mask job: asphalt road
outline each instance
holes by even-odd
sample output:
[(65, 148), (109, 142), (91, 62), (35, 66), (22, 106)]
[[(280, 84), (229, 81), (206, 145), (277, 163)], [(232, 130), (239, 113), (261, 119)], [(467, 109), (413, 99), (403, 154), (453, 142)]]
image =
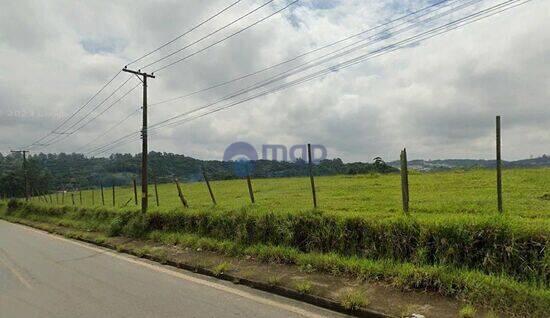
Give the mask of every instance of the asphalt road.
[(170, 267), (157, 264), (83, 243), (66, 239), (29, 228), (0, 220), (0, 318), (25, 317), (188, 317), (342, 317), (344, 316), (306, 304), (225, 282), (205, 277)]

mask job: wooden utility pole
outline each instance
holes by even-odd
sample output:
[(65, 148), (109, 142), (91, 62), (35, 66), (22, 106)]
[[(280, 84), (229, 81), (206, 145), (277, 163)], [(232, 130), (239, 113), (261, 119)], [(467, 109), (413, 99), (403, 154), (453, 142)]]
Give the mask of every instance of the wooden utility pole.
[(308, 155), (309, 173), (311, 186), (313, 201), (314, 208), (317, 208), (317, 202), (315, 184), (313, 174), (313, 164), (312, 159), (311, 144), (308, 143), (307, 148), (308, 146)]
[(501, 117), (496, 115), (496, 158), (497, 180), (497, 199), (498, 211), (502, 213), (503, 211), (502, 185), (502, 171), (501, 148)]
[(406, 149), (402, 149), (400, 157), (401, 165), (401, 181), (402, 195), (403, 211), (406, 213), (410, 212), (409, 211), (409, 195), (408, 172), (408, 165), (407, 158)]
[(23, 155), (23, 162), (24, 178), (25, 196), (25, 200), (28, 201), (29, 201), (30, 194), (29, 193), (29, 187), (28, 176), (27, 165), (26, 154), (30, 151), (26, 150), (18, 150), (16, 151), (11, 151), (11, 153), (19, 153)]
[(217, 203), (210, 185), (210, 183), (205, 170), (204, 166), (201, 167), (201, 168), (203, 176), (207, 186), (211, 199), (214, 205), (218, 204)]
[(143, 87), (143, 103), (142, 112), (143, 116), (142, 125), (143, 123), (142, 132), (142, 167), (141, 176), (142, 180), (141, 184), (142, 190), (142, 205), (141, 207), (142, 213), (146, 213), (148, 205), (148, 188), (147, 171), (148, 161), (147, 163), (148, 155), (148, 149), (147, 126), (147, 78), (155, 78), (154, 74), (149, 74), (139, 71), (141, 70), (136, 71), (130, 70), (125, 67), (123, 70), (125, 72), (131, 73), (135, 75), (142, 81)]

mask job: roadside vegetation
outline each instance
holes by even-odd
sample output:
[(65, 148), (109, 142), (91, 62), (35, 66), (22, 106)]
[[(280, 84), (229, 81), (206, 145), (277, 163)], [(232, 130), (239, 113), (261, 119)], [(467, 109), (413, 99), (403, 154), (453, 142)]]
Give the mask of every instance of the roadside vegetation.
[[(318, 178), (319, 209), (310, 209), (307, 179), (299, 178), (254, 180), (257, 201), (255, 205), (248, 204), (246, 184), (241, 179), (212, 183), (219, 203), (214, 207), (209, 201), (208, 189), (201, 183), (184, 184), (183, 189), (192, 208), (181, 208), (173, 184), (160, 185), (161, 207), (156, 209), (152, 198), (152, 211), (144, 216), (136, 206), (111, 207), (99, 205), (96, 191), (94, 207), (90, 205), (91, 192), (83, 193), (83, 205), (57, 205), (34, 200), (30, 203), (11, 201), (2, 216), (51, 223), (77, 229), (97, 231), (113, 236), (144, 238), (167, 244), (202, 249), (236, 256), (249, 255), (260, 261), (297, 265), (309, 271), (316, 271), (388, 284), (404, 290), (424, 290), (467, 301), (473, 305), (463, 311), (464, 317), (469, 317), (474, 306), (484, 306), (519, 316), (545, 317), (550, 307), (550, 201), (543, 199), (550, 190), (550, 169), (505, 171), (505, 214), (497, 214), (494, 200), (493, 172), (484, 170), (462, 171), (428, 174), (411, 174), (411, 213), (407, 216), (400, 211), (398, 175), (380, 175), (340, 176)], [(359, 306), (361, 295), (351, 294), (341, 300), (349, 307)], [(131, 188), (118, 190), (117, 194), (123, 202), (134, 196)], [(307, 294), (306, 282), (298, 282), (296, 288)], [(220, 264), (219, 274), (230, 269), (229, 264)], [(105, 197), (110, 198), (106, 188)]]

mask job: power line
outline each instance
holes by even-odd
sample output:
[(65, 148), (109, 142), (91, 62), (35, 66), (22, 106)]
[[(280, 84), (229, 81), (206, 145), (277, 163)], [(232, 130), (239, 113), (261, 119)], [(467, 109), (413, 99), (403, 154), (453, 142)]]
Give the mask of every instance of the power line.
[[(282, 8), (255, 22), (211, 44), (195, 52), (177, 60), (161, 67), (153, 71), (153, 73), (160, 71), (180, 62), (190, 57), (200, 53), (245, 31), (259, 24), (272, 17), (285, 10), (289, 7), (298, 2), (300, 0), (295, 0), (288, 4)], [(253, 10), (241, 17), (235, 20), (223, 27), (192, 43), (180, 49), (175, 51), (168, 55), (164, 57), (146, 65), (142, 68), (145, 68), (151, 66), (174, 55), (212, 35), (227, 27), (245, 17), (264, 7), (265, 6), (274, 1), (275, 0), (270, 0), (259, 7)]]
[(422, 12), (433, 8), (450, 1), (451, 0), (443, 0), (400, 17), (352, 35), (314, 49), (300, 54), (292, 58), (250, 73), (204, 88), (192, 92), (184, 95), (153, 103), (149, 106), (153, 106), (167, 103), (182, 99), (217, 88), (230, 84), (249, 77), (253, 76), (289, 63), (308, 55), (336, 45), (378, 29)]
[[(227, 108), (232, 107), (250, 100), (276, 92), (311, 80), (325, 75), (336, 70), (340, 70), (362, 62), (367, 59), (389, 53), (407, 46), (411, 44), (417, 43), (464, 26), (471, 23), (484, 19), (499, 13), (527, 3), (532, 0), (521, 1), (523, 0), (510, 0), (499, 4), (435, 28), (389, 45), (371, 52), (327, 68), (321, 71), (306, 76), (289, 83), (286, 83), (274, 89), (270, 89), (250, 97), (232, 103), (191, 118), (186, 118), (176, 122), (164, 124), (163, 126), (158, 126), (153, 129), (157, 129), (169, 126), (174, 126)], [(122, 143), (127, 137), (123, 137), (112, 143), (100, 147), (99, 151), (107, 151)], [(131, 137), (134, 133), (127, 135)]]
[(71, 131), (68, 130), (74, 128), (77, 124), (81, 122), (98, 108), (107, 100), (111, 97), (127, 83), (132, 77), (129, 77), (126, 81), (119, 86), (113, 93), (103, 100), (103, 101), (77, 122), (70, 127), (58, 138), (49, 142), (44, 146), (49, 146), (59, 142), (67, 138), (88, 125), (95, 120), (104, 113), (118, 103), (128, 95), (139, 86), (139, 83), (133, 87), (99, 113), (78, 127)]
[[(61, 135), (65, 135), (67, 130), (59, 134), (58, 130), (73, 118), (81, 111), (108, 86), (119, 76), (122, 71), (120, 70), (109, 80), (85, 103), (80, 107), (72, 114), (64, 120), (50, 132), (44, 136), (24, 148), (30, 148), (37, 145), (47, 139), (51, 136), (55, 136), (48, 141), (44, 143), (48, 145), (55, 141)], [(165, 43), (156, 49), (151, 51), (127, 64), (128, 65), (135, 63), (152, 54), (171, 44), (205, 24), (217, 17), (237, 4), (242, 0), (237, 0), (216, 13), (184, 33), (179, 35), (173, 39)]]
[(241, 0), (237, 0), (216, 13), (187, 31), (177, 36), (171, 40), (163, 44), (159, 47), (149, 52), (138, 58), (133, 60), (127, 64), (126, 63), (126, 67), (139, 61), (145, 58), (167, 46), (171, 44), (205, 24), (217, 17), (234, 6), (240, 2), (241, 2)]
[[(320, 72), (309, 75), (289, 83), (284, 84), (274, 89), (270, 89), (261, 93), (233, 103), (190, 118), (186, 118), (172, 123), (168, 123), (159, 127), (153, 127), (153, 129), (157, 129), (174, 126), (229, 108), (256, 98), (268, 95), (309, 81), (326, 75), (335, 71), (335, 69), (339, 70), (350, 67), (371, 58), (392, 52), (412, 44), (420, 42), (451, 31), (469, 24), (489, 17), (502, 12), (522, 5), (533, 0), (509, 0), (492, 8), (488, 11), (480, 12), (466, 18), (474, 18), (466, 23), (459, 24), (463, 22), (458, 20), (420, 35), (424, 35), (437, 31), (433, 34), (421, 39), (417, 39), (418, 35), (406, 40), (408, 43), (401, 41), (399, 43), (388, 45), (383, 49), (387, 51), (378, 50), (374, 53), (378, 54), (369, 57), (364, 55), (347, 61), (334, 66), (329, 67)], [(502, 6), (507, 5), (512, 3), (518, 3), (514, 5), (502, 8)], [(480, 13), (487, 15), (479, 17)], [(489, 14), (485, 14), (492, 11), (495, 11)], [(440, 28), (448, 28), (442, 30)], [(458, 24), (455, 26), (452, 24)]]
[[(529, 2), (530, 0), (509, 0), (500, 4), (478, 12), (422, 33), (408, 38), (404, 40), (386, 46), (371, 52), (324, 69), (315, 73), (308, 75), (289, 83), (286, 83), (274, 89), (270, 89), (253, 96), (221, 108), (208, 113), (216, 112), (223, 109), (235, 106), (241, 103), (297, 85), (325, 75), (335, 71), (349, 67), (364, 61), (366, 59), (370, 58), (391, 52), (411, 44), (420, 42), (463, 26), (491, 16), (501, 12)], [(163, 127), (172, 126), (178, 123), (166, 123), (169, 121), (200, 110), (210, 106), (201, 107), (181, 115), (175, 116), (151, 126), (151, 129), (158, 129)], [(521, 1), (525, 1), (513, 6), (509, 5)], [(473, 21), (465, 23), (469, 18)], [(207, 114), (199, 115), (201, 118)], [(431, 36), (430, 33), (436, 33)], [(487, 15), (478, 17), (483, 14)], [(166, 124), (159, 126), (164, 123)], [(426, 36), (426, 38), (421, 37)]]
[(55, 128), (49, 133), (43, 137), (37, 140), (25, 148), (29, 148), (41, 142), (53, 134), (66, 123), (76, 116), (79, 112), (83, 109), (96, 97), (112, 82), (118, 77), (122, 71), (120, 70), (109, 80), (85, 103), (80, 107), (74, 113), (64, 120)]
[[(361, 42), (368, 40), (373, 38), (363, 39), (344, 47), (323, 55), (312, 60), (306, 62), (291, 69), (278, 74), (268, 79), (256, 83), (250, 86), (227, 95), (219, 100), (198, 108), (194, 110), (194, 111), (210, 107), (223, 101), (228, 100), (243, 94), (260, 88), (284, 79), (288, 77), (299, 73), (320, 65), (331, 60), (347, 55), (374, 43), (386, 40), (396, 35), (412, 29), (415, 26), (452, 13), (471, 5), (480, 0), (473, 0), (468, 3), (463, 4), (458, 8), (454, 8), (438, 15), (434, 17), (430, 17), (422, 21), (417, 21), (411, 25), (397, 31), (391, 33), (389, 38), (386, 33), (394, 27), (380, 31), (378, 38), (356, 47), (330, 57), (327, 56), (337, 53), (342, 50)], [(175, 118), (176, 117), (182, 117), (188, 113), (183, 113), (183, 114), (173, 117), (151, 126), (151, 128)]]
[[(187, 115), (191, 113), (196, 112), (204, 108), (207, 108), (224, 101), (235, 97), (243, 94), (247, 92), (259, 88), (257, 87), (253, 86), (245, 91), (241, 90), (234, 94), (231, 94), (223, 98), (222, 99), (202, 107), (195, 109), (192, 110), (183, 114), (174, 117), (182, 117), (183, 115)], [(126, 136), (125, 136), (114, 142), (117, 143), (124, 142), (124, 139), (130, 138), (135, 134), (133, 133), (130, 134)], [(169, 118), (169, 119), (159, 122), (152, 126), (152, 130), (156, 128), (153, 126), (157, 126), (164, 123), (165, 122), (175, 119), (176, 118)], [(104, 150), (106, 149), (94, 149), (94, 151)], [(416, 25), (417, 24), (424, 21), (419, 21), (421, 22), (416, 22)], [(261, 85), (265, 87), (266, 84)], [(381, 32), (384, 33), (388, 31), (386, 31)], [(109, 143), (108, 145), (105, 146), (109, 146)], [(394, 35), (396, 34), (395, 32)]]
[(130, 118), (135, 115), (139, 113), (141, 109), (139, 108), (138, 108), (125, 117), (121, 120), (117, 122), (101, 134), (97, 136), (89, 142), (76, 149), (75, 152), (77, 152), (82, 149), (84, 149), (91, 145), (98, 140), (105, 136), (110, 132), (121, 125), (123, 123)]
[[(240, 91), (237, 91), (237, 93), (227, 96), (216, 102), (202, 107), (209, 107), (213, 105), (232, 98), (242, 94), (244, 93)], [(124, 141), (125, 138), (128, 138), (134, 136), (134, 132), (120, 138), (113, 143)], [(400, 18), (390, 21), (391, 22), (397, 21), (405, 17), (407, 17), (411, 15), (409, 14)], [(103, 147), (99, 147), (91, 151), (92, 152), (102, 150)], [(390, 29), (385, 30), (381, 33), (385, 34), (388, 30), (391, 30), (391, 27)], [(425, 21), (419, 21), (421, 22), (416, 22), (416, 24), (420, 24), (418, 23), (423, 22)], [(418, 12), (423, 10), (423, 9), (416, 11)], [(443, 1), (439, 3), (442, 3), (446, 1)], [(376, 27), (372, 29), (375, 29), (379, 27)], [(193, 112), (197, 110), (194, 110), (190, 112)], [(157, 125), (161, 123), (158, 123), (154, 125)], [(360, 40), (359, 42), (363, 41), (364, 40)], [(388, 23), (384, 24), (385, 25)], [(361, 32), (364, 33), (366, 32)], [(345, 48), (348, 46), (344, 47)]]

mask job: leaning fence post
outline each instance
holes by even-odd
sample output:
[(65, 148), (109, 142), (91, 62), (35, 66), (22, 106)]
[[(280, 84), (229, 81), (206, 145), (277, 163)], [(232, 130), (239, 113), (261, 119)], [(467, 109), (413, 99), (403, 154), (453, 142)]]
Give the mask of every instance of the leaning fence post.
[(502, 185), (502, 171), (501, 148), (501, 117), (496, 115), (496, 158), (497, 180), (497, 202), (498, 210), (501, 214), (503, 211)]
[(317, 202), (315, 184), (313, 174), (313, 165), (312, 161), (311, 144), (308, 143), (307, 148), (308, 146), (308, 155), (309, 169), (309, 173), (311, 186), (313, 201), (314, 208), (317, 208)]
[(255, 200), (252, 186), (250, 172), (249, 168), (247, 166), (247, 176), (246, 174), (247, 183), (249, 194), (251, 201), (251, 203), (255, 204)]
[(201, 167), (201, 168), (203, 176), (207, 186), (211, 199), (214, 205), (216, 205), (217, 204), (212, 190), (206, 172), (203, 165), (202, 167)]
[(102, 183), (100, 183), (101, 197), (103, 207), (105, 205), (104, 190)]
[(115, 187), (114, 183), (112, 186), (112, 202), (114, 208), (116, 205)]
[(178, 195), (181, 201), (184, 206), (184, 207), (188, 208), (188, 203), (185, 198), (182, 192), (177, 178), (173, 180), (174, 181), (176, 185), (178, 193)]
[(400, 159), (401, 163), (401, 185), (402, 191), (403, 211), (406, 213), (410, 212), (409, 211), (409, 197), (408, 176), (408, 172), (407, 159), (406, 148), (401, 151)]
[(157, 184), (157, 180), (156, 175), (153, 175), (154, 189), (155, 193), (156, 203), (157, 207), (159, 207), (159, 197)]
[(137, 179), (133, 178), (133, 183), (134, 199), (135, 204), (137, 207), (138, 203), (137, 188), (136, 180)]

